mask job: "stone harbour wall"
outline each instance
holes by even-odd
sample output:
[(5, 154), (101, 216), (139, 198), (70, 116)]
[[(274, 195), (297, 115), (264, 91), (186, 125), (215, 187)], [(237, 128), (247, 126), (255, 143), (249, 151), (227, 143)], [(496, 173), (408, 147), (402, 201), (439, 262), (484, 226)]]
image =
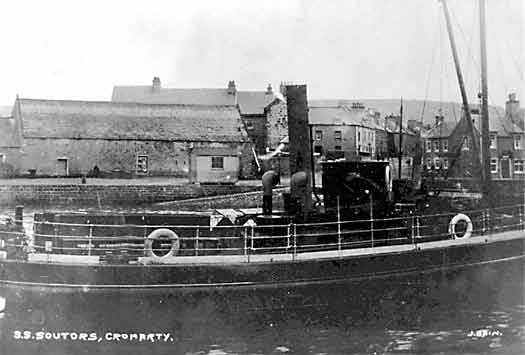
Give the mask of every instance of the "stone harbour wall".
[(18, 204), (33, 206), (38, 205), (65, 206), (128, 206), (178, 200), (192, 199), (196, 198), (240, 193), (260, 190), (259, 186), (229, 185), (202, 185), (194, 184), (172, 185), (84, 185), (80, 184), (62, 185), (25, 185), (0, 185), (0, 205), (10, 206)]

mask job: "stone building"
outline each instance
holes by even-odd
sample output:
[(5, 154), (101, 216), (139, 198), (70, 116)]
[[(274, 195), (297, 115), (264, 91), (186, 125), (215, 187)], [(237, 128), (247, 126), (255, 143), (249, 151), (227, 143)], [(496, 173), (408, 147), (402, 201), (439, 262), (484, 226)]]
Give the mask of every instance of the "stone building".
[(367, 113), (363, 108), (354, 106), (354, 107), (341, 106), (333, 107), (321, 107), (311, 106), (309, 109), (309, 122), (311, 126), (313, 147), (314, 152), (325, 157), (337, 157), (344, 158), (348, 160), (365, 159), (375, 159), (376, 148), (375, 135), (375, 123), (366, 120)]
[(238, 90), (234, 81), (229, 81), (227, 86), (223, 88), (163, 88), (159, 77), (155, 77), (150, 85), (118, 86), (114, 86), (111, 101), (114, 102), (129, 102), (155, 104), (185, 104), (210, 106), (217, 105), (230, 105), (238, 107), (247, 132), (254, 146), (254, 150), (260, 154), (264, 153), (266, 149), (266, 115), (265, 108), (277, 98), (270, 84), (265, 90), (257, 91), (248, 91)]
[(233, 182), (245, 174), (241, 161), (244, 150), (249, 149), (248, 139), (237, 108), (232, 106), (171, 105), (81, 101), (17, 99), (12, 114), (17, 137), (21, 141), (18, 159), (12, 161), (17, 174), (26, 174), (52, 176), (84, 175), (89, 174), (99, 175), (152, 176), (187, 176), (198, 182)]
[(525, 116), (524, 112), (520, 107), (520, 103), (516, 98), (516, 94), (510, 94), (506, 103), (504, 116), (497, 115), (489, 116), (490, 120), (489, 126), (490, 132), (491, 173), (493, 178), (504, 178), (525, 179), (525, 165)]
[[(471, 148), (471, 142), (469, 137), (462, 136), (468, 133), (462, 129), (456, 130), (455, 135), (451, 135), (458, 126), (446, 120), (444, 116), (438, 114), (435, 118), (435, 123), (430, 129), (422, 134), (424, 141), (424, 147), (423, 160), (424, 170), (429, 171), (436, 171), (449, 176), (458, 175), (448, 171), (450, 165), (456, 154), (454, 147), (462, 143), (458, 140), (465, 138), (461, 152), (466, 154)], [(473, 176), (472, 166), (460, 166), (463, 164), (455, 163), (456, 171), (462, 175), (467, 176)], [(469, 159), (463, 159), (464, 163), (467, 164)], [(479, 136), (479, 131), (475, 133)]]
[(22, 143), (21, 137), (18, 133), (17, 124), (16, 120), (9, 116), (10, 117), (0, 117), (0, 177), (12, 177), (15, 173), (15, 166), (20, 158), (20, 151)]
[[(489, 119), (491, 174), (493, 179), (524, 179), (525, 147), (524, 114), (514, 93), (510, 94), (503, 114), (493, 109), (489, 113)], [(472, 155), (472, 147), (470, 135), (464, 116), (457, 124), (448, 123), (443, 116), (438, 115), (434, 126), (424, 134), (425, 145), (424, 156), (424, 162), (428, 170), (447, 170), (452, 161), (455, 160), (454, 169), (448, 172), (448, 177), (472, 177), (476, 174), (474, 163), (476, 159)], [(481, 143), (480, 137), (481, 123), (479, 107), (474, 106), (471, 110), (476, 139)]]

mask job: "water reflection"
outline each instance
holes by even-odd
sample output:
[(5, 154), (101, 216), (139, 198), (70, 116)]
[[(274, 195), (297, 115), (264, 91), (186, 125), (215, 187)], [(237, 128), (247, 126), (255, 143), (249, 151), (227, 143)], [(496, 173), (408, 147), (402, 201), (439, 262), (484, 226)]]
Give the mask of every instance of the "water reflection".
[(514, 263), (504, 267), (500, 265), (446, 275), (422, 275), (418, 277), (378, 282), (365, 281), (324, 286), (298, 287), (287, 289), (244, 289), (189, 292), (180, 290), (100, 292), (33, 288), (0, 287), (0, 296), (7, 300), (1, 321), (1, 354), (80, 354), (84, 353), (145, 354), (169, 353), (177, 354), (409, 354), (442, 352), (447, 354), (512, 353), (525, 353), (525, 319), (523, 263)]

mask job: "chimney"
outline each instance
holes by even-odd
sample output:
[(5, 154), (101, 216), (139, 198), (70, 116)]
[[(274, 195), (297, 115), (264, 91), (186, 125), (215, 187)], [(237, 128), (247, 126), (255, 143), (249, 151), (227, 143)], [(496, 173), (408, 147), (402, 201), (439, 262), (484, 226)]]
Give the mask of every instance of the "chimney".
[(390, 116), (385, 117), (385, 120), (388, 125), (394, 125), (398, 128), (399, 128), (400, 120), (401, 122), (401, 117), (399, 116), (390, 115)]
[(266, 93), (264, 94), (269, 95), (273, 94), (273, 90), (271, 84), (269, 83), (267, 87), (266, 92)]
[(510, 93), (506, 102), (505, 111), (506, 116), (510, 118), (512, 122), (516, 124), (520, 127), (523, 128), (523, 122), (521, 118), (520, 111), (520, 103), (518, 99), (517, 101), (516, 94), (514, 93)]
[(236, 95), (237, 90), (236, 89), (235, 81), (231, 80), (228, 83), (227, 93), (230, 95)]
[(420, 122), (414, 119), (411, 119), (407, 121), (407, 126), (411, 131), (415, 131), (419, 129), (421, 126)]
[(280, 85), (279, 90), (283, 97), (286, 97), (287, 92), (286, 90), (286, 86), (285, 82), (281, 82)]
[(159, 77), (154, 77), (152, 83), (152, 91), (155, 93), (159, 93), (161, 88), (161, 82)]

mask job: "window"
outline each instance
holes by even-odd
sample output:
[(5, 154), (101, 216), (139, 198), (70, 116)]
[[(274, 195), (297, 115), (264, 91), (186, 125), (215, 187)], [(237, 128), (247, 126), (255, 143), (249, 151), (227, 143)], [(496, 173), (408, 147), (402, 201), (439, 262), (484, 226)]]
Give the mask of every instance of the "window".
[(492, 158), (490, 161), (490, 167), (491, 173), (497, 173), (498, 169), (498, 159), (496, 158)]
[(340, 145), (336, 145), (338, 146), (335, 146), (335, 150), (340, 151), (342, 150), (342, 147)]
[(515, 160), (514, 161), (514, 173), (519, 174), (523, 174), (524, 172), (524, 163), (525, 161), (522, 159), (517, 159)]
[(443, 169), (447, 170), (448, 168), (448, 159), (446, 158), (444, 159), (443, 160)]
[(341, 140), (342, 136), (342, 135), (341, 131), (334, 131), (334, 136), (335, 140)]
[(439, 152), (439, 141), (437, 140), (436, 139), (433, 143), (433, 147), (435, 152)]
[(432, 161), (429, 157), (426, 162), (427, 168), (428, 169), (430, 169), (432, 165)]
[(490, 134), (490, 149), (496, 149), (497, 147), (497, 138), (496, 134)]
[(428, 140), (426, 142), (426, 150), (427, 152), (431, 152), (431, 142), (432, 141)]
[(212, 157), (211, 160), (211, 168), (214, 169), (220, 170), (224, 170), (224, 157), (220, 156), (221, 157)]
[(315, 140), (319, 141), (322, 140), (322, 131), (320, 130), (316, 130), (315, 133)]
[(514, 148), (517, 149), (522, 149), (522, 136), (518, 135), (515, 135), (514, 138)]
[(448, 140), (443, 140), (442, 142), (442, 146), (443, 152), (448, 152)]
[(462, 144), (462, 150), (467, 151), (469, 151), (470, 145), (470, 141), (469, 137), (464, 137)]
[(323, 147), (320, 145), (316, 145), (314, 148), (314, 153), (316, 153), (322, 155), (323, 153)]
[(147, 174), (148, 172), (148, 156), (146, 155), (137, 155), (136, 166), (136, 173), (139, 174)]
[(436, 169), (439, 169), (441, 164), (440, 163), (440, 159), (438, 158), (434, 158), (434, 165)]
[(246, 129), (249, 130), (253, 130), (254, 128), (253, 122), (249, 121), (247, 121), (246, 124)]
[(6, 155), (2, 153), (0, 153), (0, 163), (5, 163), (6, 161)]

